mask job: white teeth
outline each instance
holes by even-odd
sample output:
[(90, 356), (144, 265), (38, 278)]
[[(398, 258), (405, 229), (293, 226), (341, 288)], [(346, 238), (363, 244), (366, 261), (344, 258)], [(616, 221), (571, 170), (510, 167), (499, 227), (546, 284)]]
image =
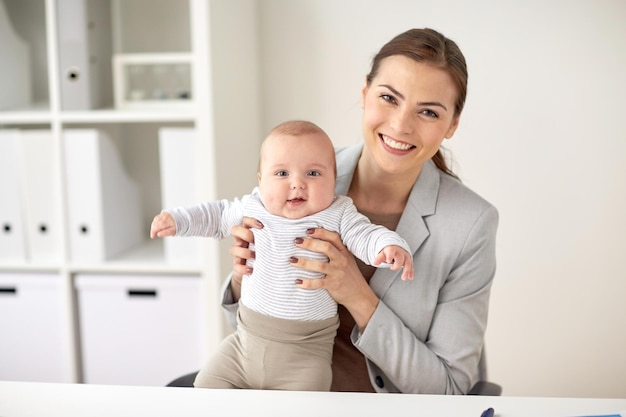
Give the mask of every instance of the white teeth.
[(384, 135), (381, 135), (383, 140), (386, 145), (394, 149), (406, 151), (405, 150), (411, 149), (412, 145), (405, 143), (401, 143), (394, 140)]

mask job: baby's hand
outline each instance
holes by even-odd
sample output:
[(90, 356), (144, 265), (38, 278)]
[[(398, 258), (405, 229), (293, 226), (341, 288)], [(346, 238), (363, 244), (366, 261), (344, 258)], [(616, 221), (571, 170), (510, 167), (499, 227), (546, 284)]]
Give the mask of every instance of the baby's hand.
[(401, 278), (403, 280), (412, 280), (414, 276), (413, 259), (411, 255), (401, 247), (392, 245), (384, 248), (377, 256), (374, 260), (373, 265), (377, 266), (384, 262), (390, 264), (390, 270), (397, 270), (401, 268), (404, 268)]
[(161, 237), (174, 236), (176, 233), (176, 226), (173, 218), (168, 212), (162, 212), (155, 216), (152, 222), (150, 232), (150, 238)]

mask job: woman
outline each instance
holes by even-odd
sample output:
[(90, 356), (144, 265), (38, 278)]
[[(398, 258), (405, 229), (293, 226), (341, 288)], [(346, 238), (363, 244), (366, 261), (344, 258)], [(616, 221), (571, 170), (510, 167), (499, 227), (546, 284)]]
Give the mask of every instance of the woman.
[[(414, 256), (414, 281), (396, 280), (396, 271), (372, 269), (355, 260), (335, 233), (322, 229), (309, 229), (307, 239), (299, 239), (293, 244), (327, 255), (329, 263), (302, 258), (290, 260), (293, 266), (326, 274), (325, 279), (296, 281), (295, 285), (305, 288), (325, 288), (340, 305), (340, 324), (333, 354), (333, 391), (347, 391), (458, 394), (466, 393), (477, 380), (487, 318), (490, 290), (495, 271), (495, 243), (498, 215), (494, 207), (462, 184), (447, 167), (440, 150), (443, 140), (453, 137), (465, 102), (467, 79), (465, 59), (456, 44), (432, 29), (412, 29), (397, 36), (385, 45), (374, 58), (361, 93), (363, 144), (337, 150), (338, 171), (336, 193), (350, 196), (359, 210), (374, 222), (395, 230), (408, 241)], [(255, 255), (247, 246), (253, 240), (249, 227), (261, 227), (252, 219), (246, 219), (243, 225), (234, 228), (235, 244), (230, 248), (234, 259), (234, 270), (225, 287), (224, 305), (232, 318), (236, 310), (242, 275), (251, 272), (244, 262)]]

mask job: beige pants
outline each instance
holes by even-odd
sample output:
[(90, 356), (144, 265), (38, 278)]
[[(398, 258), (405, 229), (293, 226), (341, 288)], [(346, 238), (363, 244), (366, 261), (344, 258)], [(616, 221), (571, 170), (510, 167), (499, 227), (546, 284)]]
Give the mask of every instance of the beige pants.
[(217, 353), (197, 375), (193, 386), (204, 388), (231, 388), (318, 391), (330, 391), (332, 379), (331, 363), (334, 340), (339, 323), (338, 316), (329, 319), (317, 321), (304, 321), (275, 318), (261, 314), (240, 305), (238, 313), (238, 327), (236, 332), (228, 336), (220, 345)]

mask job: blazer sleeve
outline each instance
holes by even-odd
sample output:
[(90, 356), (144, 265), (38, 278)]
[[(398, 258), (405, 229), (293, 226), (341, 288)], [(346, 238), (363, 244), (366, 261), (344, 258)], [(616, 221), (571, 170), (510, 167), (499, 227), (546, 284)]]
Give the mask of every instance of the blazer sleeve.
[(237, 312), (239, 305), (238, 301), (234, 301), (234, 297), (231, 290), (230, 285), (232, 278), (232, 271), (222, 284), (221, 288), (221, 292), (222, 296), (221, 305), (225, 315), (226, 320), (232, 328), (232, 329), (236, 329), (237, 325)]
[[(494, 206), (486, 205), (461, 243), (459, 251), (442, 280), (431, 292), (434, 307), (428, 318), (406, 316), (402, 319), (393, 311), (399, 307), (395, 299), (398, 295), (391, 288), (383, 297), (362, 334), (355, 328), (352, 334), (352, 342), (366, 356), (372, 385), (378, 392), (394, 392), (436, 394), (465, 394), (478, 379), (478, 364), (481, 355), (486, 327), (490, 290), (496, 268), (495, 245), (498, 214)], [(428, 328), (426, 335), (419, 337), (410, 327), (412, 321), (430, 320), (430, 323), (420, 323)], [(420, 258), (419, 251), (413, 256), (416, 268), (424, 267), (428, 269), (433, 259)], [(411, 302), (419, 303), (423, 296)]]

